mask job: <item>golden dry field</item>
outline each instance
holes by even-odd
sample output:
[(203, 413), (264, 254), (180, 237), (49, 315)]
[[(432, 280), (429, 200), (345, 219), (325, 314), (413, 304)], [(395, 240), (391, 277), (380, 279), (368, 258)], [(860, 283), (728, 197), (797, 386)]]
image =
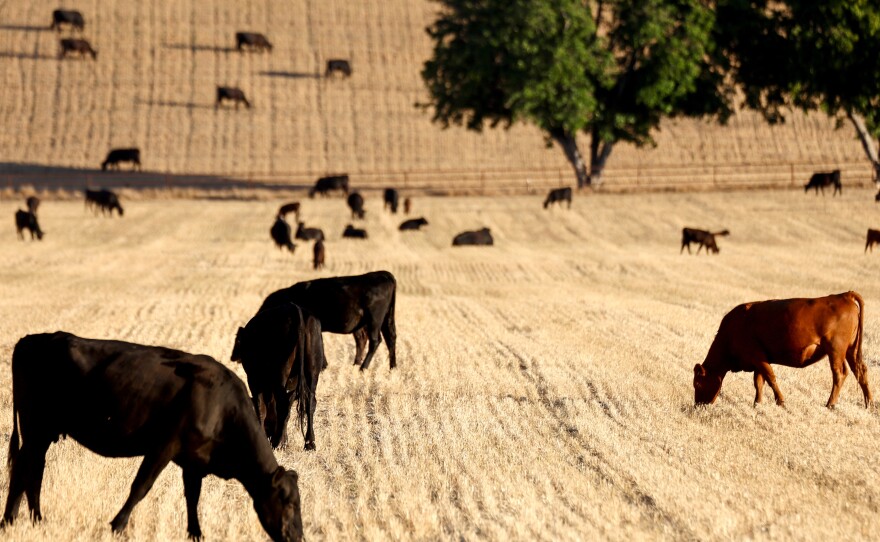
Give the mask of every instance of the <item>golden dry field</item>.
[[(265, 0), (249, 2), (234, 0), (76, 0), (62, 5), (82, 11), (87, 22), (83, 36), (98, 50), (97, 60), (58, 59), (59, 37), (73, 35), (67, 28), (61, 35), (48, 29), (57, 0), (11, 0), (0, 4), (0, 173), (29, 173), (46, 166), (97, 169), (110, 147), (140, 146), (145, 170), (170, 174), (269, 175), (282, 182), (296, 172), (306, 177), (335, 172), (350, 172), (355, 185), (368, 181), (378, 183), (401, 172), (447, 172), (432, 183), (455, 183), (455, 171), (553, 169), (552, 181), (571, 185), (574, 180), (559, 148), (547, 148), (535, 127), (519, 126), (511, 130), (487, 130), (480, 136), (458, 128), (444, 131), (430, 122), (430, 114), (413, 106), (428, 99), (419, 73), (432, 48), (424, 29), (434, 20), (439, 5), (425, 0), (384, 0), (380, 2), (353, 2), (349, 0)], [(866, 182), (869, 170), (852, 165), (865, 159), (850, 125), (838, 131), (826, 116), (793, 114), (785, 126), (770, 128), (753, 113), (738, 114), (726, 128), (698, 121), (667, 121), (657, 135), (658, 147), (641, 149), (619, 144), (609, 162), (608, 183), (615, 183), (615, 173), (636, 176), (632, 169), (677, 166), (813, 163), (818, 167), (843, 167), (845, 184), (855, 175)], [(241, 54), (233, 50), (235, 31), (263, 31), (274, 44), (272, 54)], [(253, 109), (213, 108), (216, 85), (240, 86), (255, 105)], [(329, 58), (351, 59), (353, 74), (350, 79), (322, 77)], [(805, 166), (792, 175), (805, 184), (810, 168)], [(783, 168), (771, 181), (787, 180), (788, 168)], [(493, 182), (505, 183), (504, 175), (494, 175)]]
[[(729, 374), (716, 405), (693, 408), (692, 367), (704, 358), (723, 314), (740, 302), (779, 297), (816, 296), (856, 289), (867, 299), (864, 351), (875, 393), (880, 389), (880, 253), (863, 255), (865, 228), (880, 225), (869, 190), (847, 190), (842, 198), (818, 197), (797, 191), (577, 196), (572, 210), (541, 210), (539, 197), (416, 198), (414, 211), (431, 221), (426, 231), (403, 234), (396, 227), (402, 217), (382, 213), (376, 196), (367, 197), (367, 242), (338, 238), (349, 214), (341, 198), (304, 200), (304, 219), (328, 233), (326, 271), (310, 270), (311, 246), (301, 243), (294, 256), (276, 249), (267, 235), (278, 201), (124, 200), (125, 218), (95, 218), (77, 201), (45, 201), (39, 211), (46, 238), (41, 242), (19, 242), (9, 223), (0, 240), (0, 463), (4, 463), (12, 420), (9, 360), (16, 341), (25, 334), (66, 330), (81, 336), (157, 344), (210, 355), (228, 365), (236, 328), (249, 320), (267, 293), (301, 280), (387, 269), (397, 276), (398, 369), (390, 372), (384, 345), (365, 374), (350, 365), (354, 349), (351, 337), (324, 335), (329, 365), (318, 384), (317, 451), (306, 453), (293, 425), (290, 446), (277, 454), (282, 465), (299, 471), (306, 536), (313, 540), (876, 540), (880, 498), (880, 417), (860, 406), (862, 396), (852, 375), (846, 382), (836, 411), (824, 407), (832, 382), (826, 361), (803, 370), (775, 369), (788, 406), (753, 405), (752, 379), (745, 373)], [(102, 459), (68, 439), (50, 448), (43, 492), (44, 523), (31, 527), (23, 512), (4, 540), (114, 540), (108, 524), (125, 499), (139, 459)], [(266, 539), (241, 485), (208, 477), (200, 505), (203, 532), (209, 540)], [(171, 540), (185, 537), (185, 512), (180, 469), (172, 464), (134, 513), (124, 540)], [(680, 228), (684, 226), (731, 229), (717, 256), (679, 254)], [(494, 231), (496, 247), (450, 247), (453, 233), (486, 225)], [(3, 201), (0, 216), (11, 216), (17, 203)], [(9, 481), (1, 475), (0, 494), (5, 497)]]

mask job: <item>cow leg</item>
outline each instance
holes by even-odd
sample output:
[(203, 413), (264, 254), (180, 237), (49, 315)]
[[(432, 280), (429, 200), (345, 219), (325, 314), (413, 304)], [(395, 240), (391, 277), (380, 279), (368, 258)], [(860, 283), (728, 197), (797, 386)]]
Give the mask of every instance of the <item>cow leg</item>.
[(137, 473), (128, 498), (119, 512), (111, 522), (113, 532), (118, 533), (125, 529), (133, 509), (144, 497), (151, 488), (160, 473), (168, 464), (174, 456), (176, 451), (174, 446), (169, 443), (154, 453), (146, 455)]
[(867, 367), (864, 362), (860, 363), (855, 359), (855, 346), (847, 352), (847, 361), (857, 379), (858, 382), (863, 393), (866, 408), (870, 408), (873, 404), (872, 394), (870, 390), (867, 371)]
[(836, 406), (843, 383), (847, 375), (847, 369), (842, 357), (833, 352), (829, 356), (829, 360), (831, 368), (833, 384), (830, 396), (828, 401), (825, 407), (833, 409)]
[(385, 321), (382, 326), (381, 331), (389, 353), (390, 369), (394, 369), (396, 366), (396, 325), (392, 318), (394, 317), (390, 314), (386, 316)]
[(29, 508), (32, 521), (36, 523), (42, 520), (40, 504), (40, 499), (41, 489), (45, 467), (45, 456), (51, 441), (38, 441), (35, 445), (27, 450), (27, 454), (28, 460), (26, 466), (27, 477), (25, 489)]
[(354, 360), (354, 365), (358, 365), (362, 363), (364, 354), (364, 351), (368, 341), (368, 337), (366, 328), (362, 328), (355, 331), (354, 334), (356, 352)]
[(360, 367), (361, 372), (362, 371), (367, 369), (378, 347), (380, 340), (380, 330), (377, 328), (369, 330), (368, 340), (369, 339), (366, 357)]
[(273, 447), (277, 448), (284, 447), (287, 442), (287, 428), (294, 392), (290, 392), (283, 388), (275, 391), (275, 404), (276, 418), (274, 440)]
[(770, 386), (773, 391), (777, 405), (784, 406), (784, 398), (777, 384), (775, 375), (769, 363), (765, 362), (758, 363), (757, 371), (761, 373), (763, 377)]
[(762, 400), (764, 381), (764, 377), (759, 371), (755, 371), (754, 376), (754, 384), (756, 391), (755, 401), (754, 402), (757, 406)]
[(3, 519), (0, 526), (12, 525), (18, 513), (19, 507), (26, 488), (27, 478), (26, 479), (28, 458), (24, 455), (22, 450), (12, 464), (10, 470), (9, 487)]
[(198, 505), (203, 478), (201, 474), (197, 474), (193, 469), (183, 469), (183, 475), (184, 491), (187, 508), (187, 530), (189, 538), (197, 541), (201, 539), (202, 535), (198, 517)]

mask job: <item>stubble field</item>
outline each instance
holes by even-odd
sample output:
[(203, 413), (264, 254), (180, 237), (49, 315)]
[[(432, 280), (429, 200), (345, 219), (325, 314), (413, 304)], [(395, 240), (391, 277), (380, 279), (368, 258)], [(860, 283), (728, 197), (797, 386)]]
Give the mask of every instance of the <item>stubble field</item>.
[[(426, 231), (404, 235), (395, 228), (402, 218), (381, 213), (376, 197), (367, 198), (367, 242), (338, 238), (348, 216), (342, 199), (305, 200), (304, 218), (328, 233), (326, 271), (310, 270), (310, 246), (301, 244), (293, 256), (273, 248), (267, 233), (278, 201), (127, 201), (124, 219), (96, 219), (77, 202), (45, 201), (40, 209), (45, 241), (20, 243), (9, 230), (0, 240), (0, 462), (5, 459), (12, 418), (9, 361), (15, 342), (24, 334), (65, 330), (82, 336), (158, 344), (212, 356), (228, 365), (235, 330), (251, 317), (265, 295), (299, 280), (388, 268), (398, 279), (399, 368), (389, 372), (384, 345), (368, 372), (352, 367), (353, 339), (325, 334), (329, 367), (320, 377), (316, 423), (317, 452), (306, 453), (293, 425), (290, 447), (277, 453), (282, 464), (299, 472), (305, 529), (310, 540), (390, 540), (875, 539), (880, 492), (879, 414), (862, 409), (854, 377), (846, 381), (837, 411), (823, 408), (832, 383), (826, 361), (804, 370), (776, 369), (788, 406), (753, 406), (752, 378), (741, 373), (728, 376), (718, 402), (709, 408), (693, 409), (692, 365), (702, 361), (723, 314), (740, 302), (775, 297), (816, 296), (854, 289), (866, 298), (865, 354), (877, 392), (880, 289), (876, 279), (880, 255), (862, 255), (865, 228), (880, 224), (869, 192), (849, 190), (843, 198), (818, 198), (798, 192), (774, 192), (577, 196), (572, 210), (543, 211), (537, 197), (416, 199), (415, 212), (431, 221)], [(99, 458), (68, 439), (50, 448), (43, 492), (44, 523), (32, 527), (24, 516), (2, 535), (9, 540), (113, 540), (108, 523), (125, 499), (139, 460)], [(180, 470), (172, 464), (134, 512), (125, 540), (167, 540), (185, 537), (185, 513)], [(240, 484), (207, 478), (200, 507), (203, 533), (211, 540), (266, 538)], [(731, 229), (717, 257), (678, 255), (681, 226)], [(495, 247), (449, 247), (453, 233), (486, 225), (496, 234)], [(15, 204), (0, 202), (0, 216), (11, 215)], [(8, 480), (0, 475), (0, 492), (5, 500)]]

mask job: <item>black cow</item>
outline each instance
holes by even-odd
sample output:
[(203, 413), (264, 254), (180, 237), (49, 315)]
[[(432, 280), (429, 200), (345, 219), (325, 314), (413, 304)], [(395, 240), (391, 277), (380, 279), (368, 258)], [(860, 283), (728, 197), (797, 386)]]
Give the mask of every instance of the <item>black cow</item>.
[(172, 461), (182, 468), (189, 537), (198, 539), (202, 536), (197, 510), (203, 477), (209, 474), (240, 481), (253, 500), (255, 510), (266, 532), (276, 541), (299, 541), (303, 538), (297, 473), (279, 467), (249, 400), (246, 387), (236, 375), (211, 357), (162, 348), (109, 340), (85, 339), (63, 332), (29, 335), (17, 342), (12, 355), (13, 420), (9, 446), (10, 483), (3, 524), (14, 522), (23, 496), (26, 492), (32, 520), (41, 521), (40, 496), (46, 453), (52, 443), (67, 435), (93, 452), (106, 457), (144, 457), (127, 499), (111, 523), (114, 533), (124, 530), (134, 507), (145, 497), (164, 468)]
[(35, 235), (38, 240), (42, 240), (44, 234), (43, 233), (39, 226), (36, 215), (32, 211), (16, 210), (15, 219), (17, 233), (20, 239), (24, 240), (23, 230), (26, 229), (30, 231), (31, 240), (34, 240)]
[(313, 250), (313, 268), (317, 270), (324, 267), (325, 261), (325, 248), (323, 240), (318, 240), (314, 243)]
[(817, 172), (812, 175), (808, 183), (804, 186), (805, 190), (805, 194), (811, 188), (815, 189), (817, 197), (821, 189), (823, 196), (825, 186), (834, 186), (833, 196), (839, 193), (842, 195), (842, 186), (840, 178), (840, 169), (829, 172)]
[(284, 217), (289, 213), (295, 213), (298, 220), (299, 216), (300, 204), (299, 202), (291, 202), (281, 206), (278, 211), (278, 215)]
[(382, 208), (389, 208), (393, 214), (397, 214), (398, 207), (399, 195), (397, 190), (393, 188), (386, 188), (383, 193), (384, 207)]
[(246, 98), (244, 93), (241, 89), (232, 87), (223, 87), (217, 86), (217, 95), (215, 105), (215, 109), (221, 105), (223, 100), (229, 100), (234, 102), (236, 110), (240, 102), (244, 104), (248, 109), (252, 106)]
[(254, 50), (262, 51), (267, 50), (272, 51), (273, 46), (263, 34), (250, 32), (238, 32), (235, 34), (236, 46), (239, 52), (243, 52), (245, 47)]
[(58, 9), (53, 11), (52, 16), (53, 21), (49, 29), (61, 31), (61, 24), (69, 24), (74, 30), (83, 31), (85, 24), (83, 16), (79, 11)]
[(40, 199), (35, 196), (29, 196), (26, 200), (26, 204), (29, 212), (33, 213), (35, 216), (40, 203)]
[(409, 219), (401, 223), (399, 227), (399, 231), (414, 230), (419, 230), (423, 226), (428, 225), (428, 221), (425, 218), (421, 217), (416, 219)]
[(286, 248), (293, 254), (296, 248), (291, 239), (291, 229), (289, 224), (281, 216), (277, 216), (270, 230), (270, 234), (279, 249)]
[(483, 228), (480, 230), (463, 232), (455, 236), (452, 243), (452, 246), (476, 245), (493, 245), (494, 241), (489, 228)]
[(61, 49), (59, 54), (59, 58), (65, 58), (70, 53), (77, 53), (82, 57), (88, 54), (92, 55), (93, 60), (96, 60), (97, 54), (88, 41), (81, 39), (66, 38), (60, 40), (60, 45)]
[(352, 215), (352, 219), (364, 219), (365, 211), (363, 208), (364, 204), (364, 198), (360, 193), (354, 192), (349, 195), (347, 199), (347, 204), (351, 210)]
[(719, 254), (720, 249), (717, 245), (715, 238), (717, 236), (729, 236), (729, 230), (724, 230), (717, 232), (708, 232), (708, 231), (685, 227), (682, 230), (682, 245), (680, 251), (680, 255), (686, 246), (690, 255), (691, 252), (690, 243), (698, 243), (697, 255), (701, 251), (699, 250), (705, 247), (707, 253)]
[(114, 209), (117, 211), (120, 217), (124, 215), (124, 211), (120, 203), (117, 195), (112, 191), (105, 189), (94, 191), (89, 189), (85, 189), (85, 204), (86, 208), (92, 208), (97, 216), (99, 209), (102, 215), (108, 213), (112, 218)]
[(319, 178), (309, 192), (309, 197), (314, 198), (315, 193), (319, 193), (323, 196), (333, 190), (341, 190), (346, 196), (349, 192), (349, 177), (346, 173), (342, 175), (337, 175), (327, 176)]
[(306, 450), (315, 450), (313, 420), (316, 404), (316, 391), (320, 372), (326, 367), (320, 323), (316, 318), (293, 303), (285, 303), (260, 312), (249, 321), (244, 328), (239, 327), (235, 340), (231, 360), (241, 362), (246, 374), (255, 410), (270, 442), (276, 448), (283, 446), (287, 440), (286, 428), (292, 402), (296, 400), (300, 426), (306, 423), (307, 427), (304, 437)]
[(132, 162), (132, 169), (141, 169), (140, 152), (139, 148), (119, 148), (117, 149), (111, 149), (101, 165), (102, 171), (106, 171), (108, 167), (113, 166), (118, 170), (122, 162)]
[(328, 77), (337, 72), (342, 74), (346, 77), (350, 77), (352, 74), (352, 69), (349, 61), (344, 59), (332, 59), (327, 61), (327, 66), (325, 76)]
[(318, 228), (306, 228), (303, 222), (298, 222), (298, 226), (295, 235), (295, 239), (308, 240), (322, 240), (325, 238), (322, 230)]
[(368, 237), (367, 231), (364, 229), (355, 228), (350, 224), (345, 227), (342, 236), (344, 238), (348, 238), (367, 239)]
[[(286, 303), (295, 303), (318, 318), (323, 332), (343, 334), (354, 334), (356, 347), (355, 364), (360, 363), (361, 370), (365, 370), (369, 365), (379, 345), (381, 331), (389, 351), (390, 369), (396, 368), (396, 329), (395, 316), (396, 280), (390, 272), (379, 271), (357, 276), (336, 277), (300, 282), (288, 288), (279, 290), (267, 296), (258, 312)], [(360, 362), (366, 344), (369, 343), (366, 355)]]
[(551, 203), (559, 203), (560, 208), (564, 201), (568, 201), (568, 208), (571, 209), (572, 195), (572, 190), (569, 186), (564, 188), (554, 189), (549, 192), (543, 204), (543, 208), (547, 209)]

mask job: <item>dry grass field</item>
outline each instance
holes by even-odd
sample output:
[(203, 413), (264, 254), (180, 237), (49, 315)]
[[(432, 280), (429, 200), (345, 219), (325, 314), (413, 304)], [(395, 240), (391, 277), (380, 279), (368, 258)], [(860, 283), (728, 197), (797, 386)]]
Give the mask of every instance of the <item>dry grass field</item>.
[[(460, 129), (442, 130), (430, 123), (430, 114), (413, 106), (428, 99), (419, 72), (430, 53), (430, 41), (423, 29), (433, 21), (439, 5), (425, 0), (384, 0), (380, 2), (353, 2), (349, 0), (266, 0), (246, 2), (235, 0), (74, 0), (62, 5), (82, 11), (87, 22), (83, 35), (98, 51), (98, 60), (58, 59), (58, 34), (47, 29), (58, 0), (0, 2), (0, 126), (0, 173), (30, 171), (36, 166), (97, 168), (110, 147), (140, 146), (145, 169), (156, 172), (242, 175), (250, 172), (283, 178), (284, 173), (320, 174), (344, 171), (379, 182), (390, 172), (513, 170), (568, 167), (558, 147), (547, 149), (538, 130), (524, 126), (475, 134)], [(835, 132), (833, 122), (822, 115), (792, 115), (786, 125), (771, 129), (754, 114), (741, 113), (725, 128), (694, 121), (668, 121), (657, 135), (658, 148), (638, 149), (623, 145), (615, 149), (608, 170), (665, 165), (821, 163), (821, 167), (863, 160), (863, 153), (849, 125)], [(274, 44), (272, 54), (240, 54), (232, 50), (234, 31), (263, 31)], [(214, 111), (216, 85), (240, 86), (253, 101), (254, 109), (234, 111), (230, 106)], [(321, 77), (329, 58), (350, 58), (354, 72), (350, 79)]]
[[(880, 500), (879, 413), (864, 410), (853, 376), (846, 381), (837, 411), (823, 407), (832, 384), (827, 362), (802, 370), (776, 369), (788, 406), (754, 405), (751, 377), (742, 373), (729, 375), (715, 406), (693, 408), (692, 367), (704, 357), (723, 314), (740, 302), (777, 297), (815, 296), (855, 289), (867, 299), (865, 350), (875, 394), (880, 387), (880, 254), (862, 255), (866, 227), (880, 225), (869, 191), (848, 190), (841, 199), (789, 191), (682, 194), (576, 196), (573, 209), (542, 211), (538, 197), (416, 199), (415, 212), (432, 222), (425, 232), (404, 234), (395, 229), (401, 218), (383, 214), (375, 197), (367, 200), (368, 241), (339, 239), (348, 214), (341, 199), (305, 201), (305, 220), (328, 232), (326, 271), (311, 271), (309, 245), (301, 245), (293, 256), (275, 249), (267, 234), (278, 201), (127, 201), (124, 219), (93, 218), (78, 202), (46, 201), (40, 209), (45, 241), (19, 243), (10, 226), (0, 239), (0, 462), (4, 461), (11, 428), (10, 357), (15, 342), (24, 334), (64, 329), (82, 336), (159, 344), (214, 356), (228, 365), (235, 329), (250, 318), (266, 294), (299, 280), (388, 268), (398, 277), (399, 368), (390, 373), (384, 345), (367, 373), (351, 367), (352, 338), (324, 335), (329, 365), (318, 386), (317, 452), (306, 453), (293, 426), (290, 447), (279, 452), (280, 463), (299, 472), (305, 528), (309, 540), (875, 540)], [(2, 536), (8, 540), (114, 540), (107, 525), (124, 500), (139, 460), (100, 458), (69, 440), (51, 447), (43, 491), (44, 522), (35, 528), (24, 517)], [(238, 483), (206, 478), (201, 503), (202, 528), (209, 540), (266, 539), (246, 494)], [(170, 466), (134, 513), (124, 540), (171, 540), (185, 537), (184, 501), (179, 467)], [(678, 255), (681, 226), (731, 229), (717, 257)], [(495, 247), (449, 247), (453, 233), (486, 225), (496, 234)], [(11, 216), (15, 204), (0, 201), (0, 216)], [(0, 475), (0, 494), (5, 499), (8, 481)]]

